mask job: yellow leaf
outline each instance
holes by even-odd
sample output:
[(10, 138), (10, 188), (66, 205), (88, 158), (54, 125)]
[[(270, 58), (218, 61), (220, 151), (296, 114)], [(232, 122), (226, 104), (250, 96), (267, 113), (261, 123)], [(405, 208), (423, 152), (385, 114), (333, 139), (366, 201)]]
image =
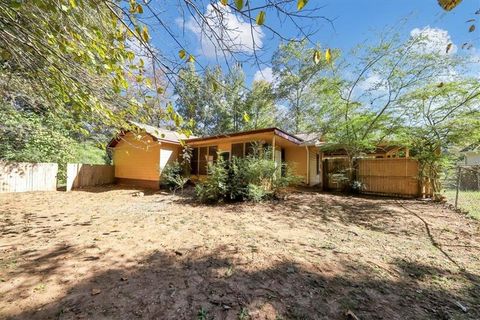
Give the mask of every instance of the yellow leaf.
[(76, 8), (77, 6), (77, 4), (75, 0), (69, 0), (70, 5), (72, 8)]
[(156, 91), (158, 95), (159, 94), (163, 94), (164, 93), (164, 89), (162, 87), (158, 87)]
[(243, 119), (245, 122), (249, 122), (250, 121), (250, 117), (248, 113), (245, 112), (243, 115)]
[(244, 5), (244, 1), (242, 0), (235, 0), (236, 8), (240, 11), (242, 10)]
[(188, 60), (188, 62), (193, 62), (191, 63), (195, 62), (195, 57), (193, 55), (189, 55)]
[(297, 9), (298, 11), (302, 10), (305, 5), (307, 4), (308, 0), (297, 0)]
[(141, 35), (144, 41), (147, 42), (149, 41), (149, 35), (148, 30), (146, 26), (144, 26), (142, 30), (142, 34)]
[(186, 52), (183, 48), (182, 50), (180, 50), (178, 54), (179, 54), (180, 59), (184, 59), (186, 56)]
[(450, 51), (452, 47), (452, 43), (448, 43), (447, 47), (446, 48), (446, 53), (450, 53), (448, 52)]
[(143, 12), (143, 7), (139, 4), (137, 4), (136, 11), (137, 13), (142, 14)]
[(472, 24), (469, 29), (469, 32), (474, 32), (476, 28), (475, 25)]
[(454, 8), (459, 4), (460, 4), (462, 0), (438, 0), (438, 4), (445, 10), (447, 11), (451, 11)]
[(221, 0), (221, 4), (225, 6), (228, 4), (228, 0)]
[(256, 19), (257, 26), (258, 25), (263, 25), (265, 21), (265, 15), (266, 15), (265, 11), (260, 11), (257, 16)]
[(321, 54), (320, 50), (315, 50), (314, 52), (313, 59), (315, 64), (318, 64), (320, 62), (321, 58)]
[(329, 62), (330, 64), (332, 56), (331, 55), (331, 50), (329, 48), (326, 50), (325, 57), (326, 60), (328, 64)]

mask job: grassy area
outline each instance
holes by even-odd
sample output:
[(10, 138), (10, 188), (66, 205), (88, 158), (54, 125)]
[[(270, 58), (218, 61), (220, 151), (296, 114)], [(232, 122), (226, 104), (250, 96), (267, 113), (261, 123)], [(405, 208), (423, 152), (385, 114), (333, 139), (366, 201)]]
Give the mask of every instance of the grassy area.
[[(476, 219), (480, 219), (480, 191), (459, 191), (458, 200), (458, 207), (463, 210)], [(454, 204), (456, 195), (456, 190), (446, 190), (444, 193), (449, 203)]]

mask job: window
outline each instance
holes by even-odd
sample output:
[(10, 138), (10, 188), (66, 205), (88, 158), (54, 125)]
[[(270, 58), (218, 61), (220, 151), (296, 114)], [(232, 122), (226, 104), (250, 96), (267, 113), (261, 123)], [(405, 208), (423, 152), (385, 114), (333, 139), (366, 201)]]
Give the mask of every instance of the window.
[(199, 170), (198, 170), (200, 175), (206, 175), (207, 173), (207, 164), (208, 148), (206, 147), (203, 147), (199, 148)]
[(236, 144), (232, 144), (231, 149), (232, 157), (236, 157), (241, 158), (244, 156), (244, 143), (238, 143)]
[(207, 147), (193, 148), (191, 162), (191, 173), (198, 175), (207, 175), (208, 163), (216, 163), (218, 156), (217, 152), (218, 148), (217, 146), (209, 146)]
[(198, 174), (198, 165), (199, 149), (197, 148), (193, 148), (192, 152), (191, 163), (190, 161), (191, 169), (191, 174), (195, 174), (194, 175)]
[(212, 164), (215, 163), (216, 163), (218, 155), (217, 152), (217, 146), (211, 146), (209, 147), (208, 148), (208, 163)]
[(229, 161), (230, 159), (230, 153), (228, 152), (221, 152), (219, 156), (220, 156), (221, 159), (225, 161)]

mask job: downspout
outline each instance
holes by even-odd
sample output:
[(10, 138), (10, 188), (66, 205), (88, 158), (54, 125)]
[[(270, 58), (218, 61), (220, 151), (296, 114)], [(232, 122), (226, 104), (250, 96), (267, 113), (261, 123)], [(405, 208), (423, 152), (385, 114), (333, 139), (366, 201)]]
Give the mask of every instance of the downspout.
[(306, 174), (307, 180), (307, 186), (309, 186), (310, 182), (310, 174), (309, 167), (310, 169), (309, 154), (309, 149), (307, 145), (304, 147), (306, 147), (307, 161), (307, 176)]

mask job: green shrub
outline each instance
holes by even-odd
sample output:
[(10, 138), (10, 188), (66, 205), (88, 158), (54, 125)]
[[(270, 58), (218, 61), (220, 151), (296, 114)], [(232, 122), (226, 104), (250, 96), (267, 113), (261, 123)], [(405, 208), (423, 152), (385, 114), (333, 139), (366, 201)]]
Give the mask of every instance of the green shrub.
[(202, 183), (198, 183), (195, 188), (196, 194), (200, 201), (207, 203), (212, 203), (217, 202), (225, 198), (228, 192), (228, 184), (227, 186), (228, 176), (227, 163), (223, 159), (219, 158), (216, 164), (208, 164), (208, 178)]
[[(209, 203), (223, 201), (255, 201), (257, 202), (270, 197), (275, 197), (279, 190), (297, 181), (297, 178), (291, 174), (285, 164), (278, 166), (272, 159), (270, 150), (264, 150), (263, 152), (242, 158), (234, 158), (229, 162), (222, 160), (220, 156), (216, 164), (209, 164), (208, 171), (209, 175), (203, 183), (196, 184), (196, 194), (200, 201)], [(284, 174), (280, 174), (283, 170)]]
[(177, 161), (166, 165), (161, 174), (161, 178), (162, 184), (172, 191), (183, 190), (184, 186), (189, 180), (187, 176), (185, 175), (183, 166)]

